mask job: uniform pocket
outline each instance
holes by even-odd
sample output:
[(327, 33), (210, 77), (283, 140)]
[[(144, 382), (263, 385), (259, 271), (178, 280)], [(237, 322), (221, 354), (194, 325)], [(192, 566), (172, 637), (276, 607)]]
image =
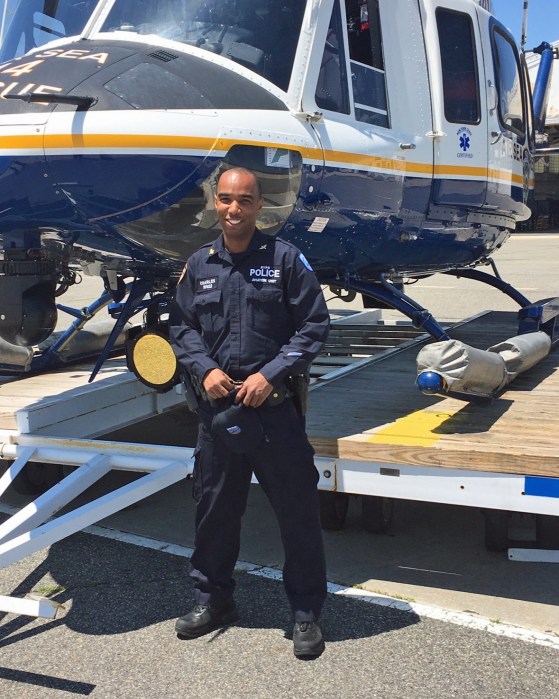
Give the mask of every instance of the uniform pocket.
[(280, 321), (285, 309), (283, 305), (283, 292), (281, 288), (267, 288), (261, 289), (252, 287), (247, 290), (246, 296), (249, 314), (254, 328), (260, 333), (268, 333), (273, 327), (277, 327), (278, 321)]
[(193, 306), (202, 328), (205, 332), (210, 332), (215, 330), (218, 322), (223, 316), (222, 298), (222, 294), (221, 290), (213, 290), (199, 293), (194, 296)]

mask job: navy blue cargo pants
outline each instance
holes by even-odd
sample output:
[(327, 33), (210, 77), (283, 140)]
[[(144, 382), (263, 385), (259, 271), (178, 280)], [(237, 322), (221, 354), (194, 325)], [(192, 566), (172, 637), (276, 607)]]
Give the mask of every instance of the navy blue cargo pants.
[(232, 597), (235, 585), (233, 573), (240, 549), (241, 518), (244, 513), (253, 471), (274, 510), (279, 524), (284, 550), (283, 582), (295, 621), (311, 621), (318, 618), (326, 596), (326, 575), (317, 486), (318, 475), (313, 458), (314, 452), (305, 434), (304, 419), (298, 413), (291, 398), (274, 407), (263, 405), (258, 410), (267, 440), (249, 454), (232, 454), (219, 439), (211, 435), (211, 420), (214, 413), (207, 403), (201, 403), (199, 411), (200, 422), (193, 477), (193, 495), (197, 505), (196, 520), (195, 549), (191, 559), (191, 576), (194, 582), (196, 603), (204, 605), (215, 604), (220, 605)]

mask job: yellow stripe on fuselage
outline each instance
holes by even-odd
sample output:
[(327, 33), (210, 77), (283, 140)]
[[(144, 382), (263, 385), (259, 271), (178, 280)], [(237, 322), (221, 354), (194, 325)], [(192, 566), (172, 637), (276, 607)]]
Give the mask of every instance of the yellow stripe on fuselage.
[(44, 144), (45, 150), (62, 150), (78, 148), (96, 149), (103, 148), (143, 149), (180, 150), (211, 150), (215, 147), (216, 139), (162, 135), (99, 134), (61, 134), (59, 135), (46, 135)]
[(469, 166), (471, 167), (448, 165), (436, 165), (434, 168), (435, 175), (452, 175), (458, 177), (466, 175), (478, 178), (486, 179), (488, 176), (488, 169), (485, 167), (477, 167)]
[(362, 167), (371, 168), (377, 170), (386, 170), (404, 174), (411, 172), (422, 174), (431, 178), (433, 170), (432, 163), (421, 163), (380, 157), (367, 154), (359, 154), (348, 152), (329, 150), (325, 150), (324, 155), (327, 165), (334, 164), (341, 164), (345, 166)]
[(213, 152), (227, 152), (235, 145), (247, 145), (276, 148), (287, 148), (298, 150), (306, 160), (320, 161), (324, 159), (327, 166), (333, 167), (340, 165), (357, 169), (368, 169), (378, 171), (386, 171), (403, 176), (407, 174), (458, 178), (465, 177), (484, 180), (488, 179), (509, 182), (522, 186), (523, 182), (522, 176), (511, 172), (480, 167), (473, 167), (414, 162), (365, 154), (331, 150), (324, 151), (324, 156), (320, 149), (285, 143), (234, 139), (145, 134), (79, 134), (60, 134), (8, 136), (0, 136), (0, 151), (23, 151), (36, 150), (53, 151), (90, 150), (108, 149), (137, 150), (140, 155), (142, 151), (193, 151), (205, 154)]
[(24, 150), (43, 149), (44, 143), (44, 137), (41, 135), (26, 135), (24, 136), (8, 136), (0, 137), (0, 150)]

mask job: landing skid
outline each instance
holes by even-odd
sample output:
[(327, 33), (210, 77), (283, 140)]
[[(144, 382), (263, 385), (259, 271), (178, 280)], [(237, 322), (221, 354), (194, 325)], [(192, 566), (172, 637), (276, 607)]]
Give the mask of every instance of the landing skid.
[(450, 276), (454, 276), (458, 278), (468, 278), (474, 280), (479, 281), (495, 288), (507, 295), (517, 303), (521, 307), (529, 306), (532, 302), (510, 284), (504, 281), (498, 273), (495, 263), (491, 259), (489, 262), (492, 268), (494, 273), (490, 274), (481, 270), (470, 268), (451, 270), (442, 273)]
[[(554, 343), (559, 340), (559, 325), (557, 321), (559, 314), (559, 299), (550, 299), (534, 303), (514, 287), (501, 278), (493, 261), (489, 260), (494, 274), (471, 268), (462, 268), (441, 272), (447, 275), (479, 281), (495, 288), (508, 296), (520, 306), (518, 334), (542, 330), (548, 334)], [(383, 307), (393, 308), (409, 318), (415, 328), (422, 328), (438, 341), (450, 339), (445, 330), (429, 311), (386, 279), (382, 274), (378, 282), (369, 283), (347, 278), (340, 284), (340, 279), (323, 281), (324, 284), (352, 293), (359, 293), (376, 301)]]
[[(126, 297), (125, 302), (115, 303), (115, 294), (109, 290), (104, 293), (87, 308), (77, 309), (58, 304), (57, 308), (75, 318), (74, 322), (51, 346), (31, 358), (30, 365), (24, 368), (0, 363), (0, 373), (37, 373), (51, 369), (66, 363), (62, 355), (84, 326), (103, 309), (112, 303), (109, 312), (115, 322), (102, 348), (90, 352), (89, 356), (98, 356), (90, 381), (94, 379), (105, 361), (114, 349), (119, 337), (130, 319), (141, 311), (146, 311), (148, 326), (155, 324), (166, 301), (164, 292), (154, 295), (150, 293), (153, 288), (153, 279), (138, 279), (120, 287), (120, 297)], [(381, 275), (379, 281), (368, 283), (346, 277), (342, 284), (340, 279), (321, 280), (325, 284), (349, 292), (350, 296), (358, 293), (377, 301), (380, 306), (393, 308), (409, 318), (415, 328), (423, 329), (438, 342), (450, 339), (444, 328), (430, 312)], [(497, 289), (511, 298), (520, 306), (519, 317), (519, 334), (543, 330), (551, 337), (553, 343), (559, 341), (559, 299), (553, 299), (543, 302), (533, 303), (515, 288), (500, 277), (494, 263), (490, 261), (494, 274), (471, 268), (450, 270), (442, 273), (459, 278), (467, 278), (482, 282)]]
[(534, 334), (529, 338), (509, 338), (509, 353), (515, 356), (516, 365), (503, 356), (497, 359), (498, 350), (493, 346), (486, 352), (465, 346), (453, 345), (450, 338), (437, 320), (425, 309), (382, 275), (378, 282), (364, 283), (346, 278), (342, 287), (339, 280), (327, 282), (334, 288), (342, 288), (351, 294), (357, 292), (378, 302), (381, 307), (394, 308), (409, 317), (414, 327), (422, 328), (440, 344), (429, 347), (437, 347), (418, 361), (417, 386), (426, 395), (457, 398), (461, 400), (480, 402), (492, 401), (515, 376), (541, 359), (559, 340), (559, 298), (545, 300), (534, 303), (500, 277), (493, 261), (489, 260), (493, 274), (470, 268), (450, 270), (443, 274), (480, 281), (497, 289), (511, 298), (521, 307), (518, 313), (518, 336)]
[(430, 312), (389, 282), (381, 275), (380, 283), (365, 283), (347, 278), (341, 286), (340, 280), (323, 281), (323, 283), (352, 292), (360, 293), (377, 301), (383, 306), (391, 307), (410, 318), (412, 325), (416, 328), (422, 328), (437, 340), (446, 340), (450, 339), (445, 330), (431, 314)]
[(492, 267), (494, 274), (490, 274), (477, 269), (461, 269), (446, 271), (444, 274), (461, 278), (467, 278), (484, 283), (497, 289), (508, 296), (520, 306), (518, 313), (519, 322), (518, 333), (520, 335), (530, 332), (543, 331), (551, 338), (552, 344), (556, 344), (559, 340), (559, 299), (555, 298), (532, 302), (520, 292), (511, 285), (503, 280), (499, 275), (494, 262), (490, 259), (489, 263)]

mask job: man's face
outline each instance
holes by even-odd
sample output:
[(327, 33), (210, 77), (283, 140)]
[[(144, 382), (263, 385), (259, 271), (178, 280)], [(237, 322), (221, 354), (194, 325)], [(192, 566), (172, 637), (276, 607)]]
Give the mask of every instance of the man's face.
[(235, 171), (225, 173), (220, 177), (215, 198), (215, 205), (218, 219), (223, 231), (226, 243), (236, 244), (249, 243), (254, 233), (257, 215), (262, 207), (263, 201), (259, 195), (256, 181), (253, 174)]

